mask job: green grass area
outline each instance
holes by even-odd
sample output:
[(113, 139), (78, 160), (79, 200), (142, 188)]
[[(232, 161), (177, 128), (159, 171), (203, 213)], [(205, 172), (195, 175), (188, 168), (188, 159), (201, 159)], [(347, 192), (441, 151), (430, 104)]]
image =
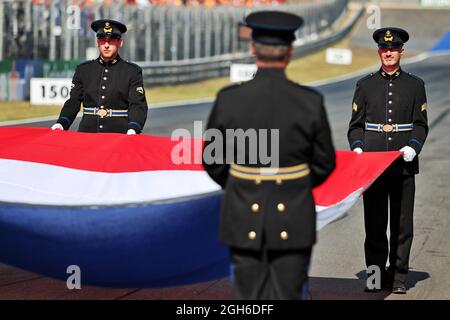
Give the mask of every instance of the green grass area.
[[(360, 48), (352, 48), (353, 52), (353, 63), (350, 65), (334, 65), (325, 63), (325, 49), (319, 51), (292, 61), (287, 68), (287, 76), (294, 81), (301, 83), (306, 83), (338, 76), (346, 74), (371, 66), (378, 64), (378, 57), (375, 50), (364, 49)], [(185, 100), (208, 98), (214, 97), (218, 90), (229, 83), (229, 77), (221, 77), (223, 78), (212, 79), (189, 84), (150, 88), (146, 89), (147, 100), (150, 105), (161, 103), (173, 102)], [(57, 115), (62, 106), (33, 106), (28, 102), (0, 102), (0, 121), (17, 120), (38, 117)], [(350, 48), (347, 38), (332, 46), (335, 48)]]
[(24, 119), (40, 117), (51, 116), (59, 114), (62, 106), (33, 106), (27, 101), (14, 102), (6, 101), (0, 101), (0, 121), (6, 121)]

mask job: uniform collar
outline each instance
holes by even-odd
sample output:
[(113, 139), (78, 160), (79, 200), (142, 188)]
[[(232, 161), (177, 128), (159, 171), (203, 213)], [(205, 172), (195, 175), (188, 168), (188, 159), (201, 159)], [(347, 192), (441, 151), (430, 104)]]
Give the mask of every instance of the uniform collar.
[(263, 68), (259, 67), (257, 71), (255, 77), (268, 77), (266, 76), (273, 77), (281, 77), (285, 78), (286, 77), (284, 68)]
[(400, 66), (399, 68), (395, 73), (391, 75), (384, 71), (382, 67), (381, 67), (379, 71), (380, 75), (385, 79), (389, 80), (393, 80), (397, 78), (402, 74), (402, 70)]
[(106, 66), (111, 66), (117, 64), (121, 59), (119, 55), (117, 55), (116, 58), (110, 61), (104, 61), (101, 57), (100, 55), (97, 60), (101, 65)]

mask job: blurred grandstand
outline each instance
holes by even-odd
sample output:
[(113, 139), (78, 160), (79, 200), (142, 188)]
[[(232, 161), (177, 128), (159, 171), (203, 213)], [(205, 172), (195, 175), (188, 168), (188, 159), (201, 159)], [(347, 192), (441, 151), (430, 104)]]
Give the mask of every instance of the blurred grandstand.
[(161, 61), (197, 58), (237, 52), (248, 49), (238, 39), (237, 26), (248, 11), (268, 8), (282, 8), (300, 13), (306, 18), (306, 28), (301, 29), (302, 35), (319, 32), (330, 25), (340, 16), (348, 0), (328, 0), (282, 5), (285, 0), (189, 0), (124, 0), (87, 1), (67, 0), (30, 0), (4, 1), (0, 2), (0, 55), (2, 59), (15, 59), (84, 60), (91, 57), (88, 48), (96, 47), (94, 34), (90, 28), (91, 21), (101, 18), (112, 18), (126, 23), (129, 31), (125, 36), (125, 46), (121, 52), (125, 58), (136, 61)]

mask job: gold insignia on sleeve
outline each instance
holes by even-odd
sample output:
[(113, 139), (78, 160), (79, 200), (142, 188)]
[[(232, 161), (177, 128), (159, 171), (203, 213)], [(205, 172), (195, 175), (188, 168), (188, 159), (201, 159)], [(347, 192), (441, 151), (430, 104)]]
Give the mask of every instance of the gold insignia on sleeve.
[(392, 42), (393, 40), (393, 36), (390, 30), (387, 30), (384, 37), (384, 41), (387, 42)]
[(106, 22), (103, 30), (105, 33), (111, 33), (112, 31), (112, 27), (109, 22)]
[(358, 108), (358, 105), (354, 102), (353, 101), (352, 109), (356, 112)]
[(421, 109), (422, 112), (426, 110), (427, 110), (427, 103), (426, 102), (422, 104)]
[(144, 90), (143, 87), (138, 87), (137, 86), (136, 91), (142, 94), (144, 94)]

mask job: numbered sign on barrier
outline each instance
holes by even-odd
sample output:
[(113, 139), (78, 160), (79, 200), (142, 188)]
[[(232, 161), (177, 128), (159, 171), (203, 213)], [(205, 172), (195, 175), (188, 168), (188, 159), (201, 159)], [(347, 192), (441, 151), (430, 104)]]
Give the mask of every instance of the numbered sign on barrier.
[(348, 65), (352, 64), (352, 51), (349, 49), (330, 48), (326, 50), (326, 62), (330, 64), (337, 64)]
[(30, 101), (32, 105), (63, 105), (65, 101), (69, 98), (72, 80), (69, 78), (32, 78), (30, 82)]
[(252, 80), (257, 70), (257, 68), (256, 64), (231, 64), (230, 69), (230, 81), (233, 82), (239, 82)]

